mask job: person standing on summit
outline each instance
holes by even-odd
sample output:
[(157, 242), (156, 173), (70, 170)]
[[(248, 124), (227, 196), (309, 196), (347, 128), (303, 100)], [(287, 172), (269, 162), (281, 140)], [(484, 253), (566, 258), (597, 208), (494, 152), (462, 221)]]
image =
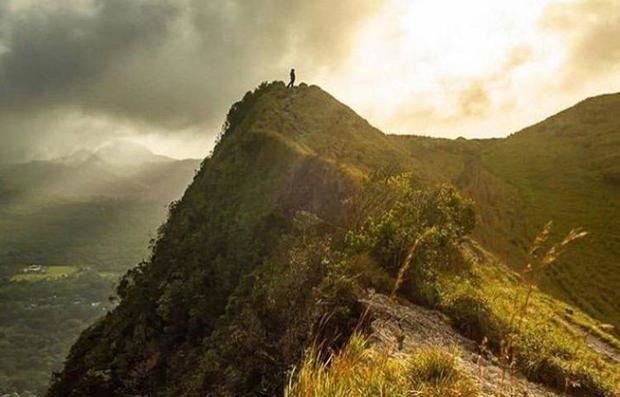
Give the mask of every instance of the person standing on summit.
[(293, 67), (290, 72), (290, 81), (287, 86), (287, 88), (293, 88), (294, 86), (295, 81), (296, 77), (295, 73), (295, 69)]

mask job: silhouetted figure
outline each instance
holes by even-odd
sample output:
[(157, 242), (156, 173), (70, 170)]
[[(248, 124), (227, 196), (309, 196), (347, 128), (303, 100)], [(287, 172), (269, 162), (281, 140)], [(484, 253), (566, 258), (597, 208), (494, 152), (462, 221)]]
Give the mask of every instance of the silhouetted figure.
[(290, 74), (290, 81), (287, 86), (287, 88), (293, 88), (294, 86), (295, 81), (296, 77), (295, 73), (295, 69), (291, 69)]

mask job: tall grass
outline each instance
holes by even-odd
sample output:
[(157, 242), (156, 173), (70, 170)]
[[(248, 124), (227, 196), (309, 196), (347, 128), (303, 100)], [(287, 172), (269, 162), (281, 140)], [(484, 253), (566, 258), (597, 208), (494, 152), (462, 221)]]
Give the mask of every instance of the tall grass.
[[(606, 363), (588, 349), (586, 344), (554, 320), (554, 309), (536, 287), (542, 273), (551, 266), (571, 243), (584, 237), (587, 233), (575, 228), (560, 242), (551, 245), (549, 240), (552, 224), (548, 223), (530, 247), (530, 259), (524, 268), (519, 283), (509, 282), (510, 276), (499, 267), (485, 266), (476, 268), (474, 278), (480, 277), (480, 285), (473, 287), (467, 281), (464, 286), (461, 281), (454, 284), (441, 276), (436, 280), (446, 293), (436, 306), (462, 323), (477, 322), (480, 330), (487, 330), (484, 346), (498, 354), (506, 371), (519, 370), (529, 378), (578, 396), (618, 396), (615, 384), (619, 379), (616, 366)], [(435, 349), (424, 350), (406, 359), (402, 354), (395, 356), (386, 351), (378, 351), (368, 346), (363, 337), (355, 335), (340, 353), (321, 358), (315, 350), (309, 352), (298, 371), (291, 376), (286, 392), (286, 397), (316, 397), (417, 396), (436, 397), (477, 396), (477, 391), (474, 382), (459, 372), (455, 356)], [(409, 276), (412, 258), (417, 248), (425, 238), (423, 233), (412, 243), (401, 265), (391, 291), (393, 296)], [(499, 383), (510, 381), (505, 372)]]
[[(357, 332), (369, 316), (368, 306), (360, 318), (355, 332), (343, 349), (326, 358), (322, 357), (319, 349), (313, 348), (308, 352), (298, 372), (292, 372), (284, 397), (375, 397), (379, 396), (402, 397), (475, 397), (479, 395), (476, 383), (457, 368), (457, 355), (447, 353), (437, 348), (428, 348), (421, 350), (410, 356), (391, 356), (388, 350), (380, 351), (368, 346), (367, 340)], [(410, 245), (401, 264), (390, 293), (390, 297), (394, 298), (400, 287), (407, 279), (414, 256), (427, 237), (435, 231), (437, 227), (428, 227)], [(399, 352), (403, 341), (399, 341)]]
[[(550, 220), (545, 225), (532, 243), (528, 251), (528, 262), (521, 271), (521, 279), (525, 286), (525, 290), (521, 288), (515, 288), (515, 295), (512, 305), (510, 319), (508, 323), (506, 334), (500, 343), (500, 359), (504, 365), (504, 371), (519, 366), (519, 361), (543, 363), (540, 356), (532, 362), (532, 355), (525, 346), (529, 345), (528, 341), (523, 341), (524, 336), (527, 337), (527, 332), (523, 332), (524, 326), (524, 321), (528, 321), (533, 291), (535, 290), (543, 274), (557, 261), (560, 256), (570, 244), (587, 236), (587, 232), (579, 228), (572, 229), (561, 241), (548, 246), (553, 224)], [(552, 372), (547, 376), (563, 377), (565, 393), (570, 387), (575, 389), (581, 386), (580, 382), (570, 378), (576, 375), (574, 368), (576, 363), (572, 360), (567, 369), (556, 365), (549, 366), (545, 371)], [(579, 354), (579, 349), (584, 347), (578, 344), (574, 352), (575, 357)], [(552, 359), (552, 357), (544, 357), (543, 359)]]
[(539, 283), (541, 277), (550, 266), (555, 263), (568, 246), (570, 244), (577, 240), (584, 238), (588, 233), (580, 228), (572, 229), (565, 237), (562, 241), (554, 244), (545, 251), (544, 248), (549, 239), (553, 224), (550, 220), (535, 239), (532, 244), (528, 252), (529, 261), (524, 267), (522, 271), (522, 279), (525, 281), (527, 289), (523, 303), (520, 303), (520, 297), (517, 295), (513, 312), (510, 322), (511, 327), (516, 319), (519, 325), (527, 313), (532, 293)]
[[(563, 318), (565, 306), (538, 291), (537, 286), (544, 272), (557, 261), (561, 254), (574, 242), (586, 236), (586, 232), (580, 229), (573, 229), (560, 242), (552, 243), (549, 238), (553, 224), (548, 223), (533, 242), (529, 250), (529, 259), (519, 277), (515, 277), (501, 266), (477, 266), (474, 270), (474, 277), (480, 281), (475, 288), (454, 280), (440, 281), (441, 287), (446, 293), (438, 304), (439, 308), (458, 320), (458, 326), (478, 330), (472, 338), (485, 341), (482, 350), (490, 349), (498, 355), (504, 368), (504, 381), (507, 374), (518, 370), (530, 379), (547, 385), (571, 395), (617, 397), (620, 374), (618, 365), (604, 360), (590, 348), (583, 337)], [(583, 316), (577, 312), (574, 316)]]
[[(515, 288), (515, 295), (512, 305), (510, 319), (506, 328), (505, 334), (500, 343), (500, 359), (504, 365), (504, 370), (519, 367), (523, 370), (530, 370), (534, 369), (539, 373), (534, 376), (548, 382), (549, 378), (556, 379), (551, 382), (558, 388), (563, 383), (564, 392), (571, 390), (576, 392), (583, 388), (591, 388), (593, 392), (605, 394), (596, 381), (592, 382), (590, 369), (583, 371), (578, 366), (583, 363), (576, 358), (582, 355), (586, 358), (589, 354), (586, 343), (569, 343), (558, 338), (553, 345), (557, 347), (566, 347), (572, 345), (564, 351), (565, 360), (555, 360), (553, 349), (545, 350), (538, 347), (532, 349), (532, 342), (528, 339), (537, 337), (537, 333), (533, 332), (534, 326), (525, 322), (532, 322), (530, 311), (533, 293), (545, 271), (554, 264), (570, 244), (587, 236), (587, 232), (579, 228), (573, 229), (566, 235), (562, 241), (549, 245), (549, 239), (553, 225), (550, 220), (534, 240), (528, 251), (528, 263), (522, 268), (521, 279), (525, 288)], [(556, 331), (549, 334), (561, 335)]]
[(411, 356), (391, 356), (388, 351), (380, 351), (368, 346), (366, 339), (359, 335), (354, 335), (349, 342), (340, 352), (323, 360), (314, 349), (308, 353), (298, 372), (293, 372), (285, 392), (285, 397), (375, 397), (379, 396), (402, 397), (478, 397), (478, 390), (474, 381), (468, 377), (458, 368), (456, 356), (436, 349), (427, 348)]
[(414, 256), (417, 252), (419, 247), (425, 240), (428, 236), (434, 232), (437, 228), (433, 226), (424, 230), (424, 231), (411, 245), (407, 251), (406, 255), (400, 267), (390, 295), (391, 298), (394, 298), (398, 290), (405, 280), (410, 269)]

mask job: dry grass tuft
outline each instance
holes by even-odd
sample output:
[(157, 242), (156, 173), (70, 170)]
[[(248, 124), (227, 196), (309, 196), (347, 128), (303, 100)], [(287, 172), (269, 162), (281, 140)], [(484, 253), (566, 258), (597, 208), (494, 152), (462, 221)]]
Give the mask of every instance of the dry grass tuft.
[(479, 396), (478, 388), (475, 382), (460, 371), (457, 366), (457, 355), (447, 353), (438, 349), (428, 348), (413, 355), (410, 361), (410, 374), (414, 390), (416, 390), (416, 396), (427, 397), (468, 397)]
[(406, 278), (410, 269), (413, 258), (419, 247), (429, 235), (435, 231), (437, 227), (430, 227), (425, 230), (413, 243), (408, 250), (404, 260), (399, 269), (399, 271), (390, 295), (390, 297), (394, 298), (398, 290)]
[(368, 346), (366, 340), (362, 337), (356, 334), (340, 352), (324, 360), (317, 356), (316, 351), (312, 350), (308, 353), (298, 372), (292, 374), (285, 392), (285, 397), (373, 397), (380, 396), (403, 397), (474, 397), (479, 395), (475, 382), (461, 372), (457, 365), (456, 356), (434, 349), (425, 349), (408, 358), (391, 356), (387, 351), (380, 352)]

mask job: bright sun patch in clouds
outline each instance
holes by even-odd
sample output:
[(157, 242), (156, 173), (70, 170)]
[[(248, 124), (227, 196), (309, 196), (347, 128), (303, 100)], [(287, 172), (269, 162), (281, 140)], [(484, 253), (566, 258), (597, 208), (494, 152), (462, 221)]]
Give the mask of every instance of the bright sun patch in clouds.
[(382, 11), (361, 30), (349, 63), (337, 75), (320, 77), (342, 99), (387, 132), (402, 133), (417, 133), (450, 137), (483, 137), (502, 136), (521, 128), (591, 95), (619, 89), (620, 79), (603, 79), (594, 75), (595, 84), (567, 89), (560, 81), (571, 44), (566, 33), (546, 29), (543, 22), (552, 7), (569, 7), (580, 2), (575, 1), (529, 0), (512, 1), (476, 0), (464, 1), (442, 0), (391, 0)]

